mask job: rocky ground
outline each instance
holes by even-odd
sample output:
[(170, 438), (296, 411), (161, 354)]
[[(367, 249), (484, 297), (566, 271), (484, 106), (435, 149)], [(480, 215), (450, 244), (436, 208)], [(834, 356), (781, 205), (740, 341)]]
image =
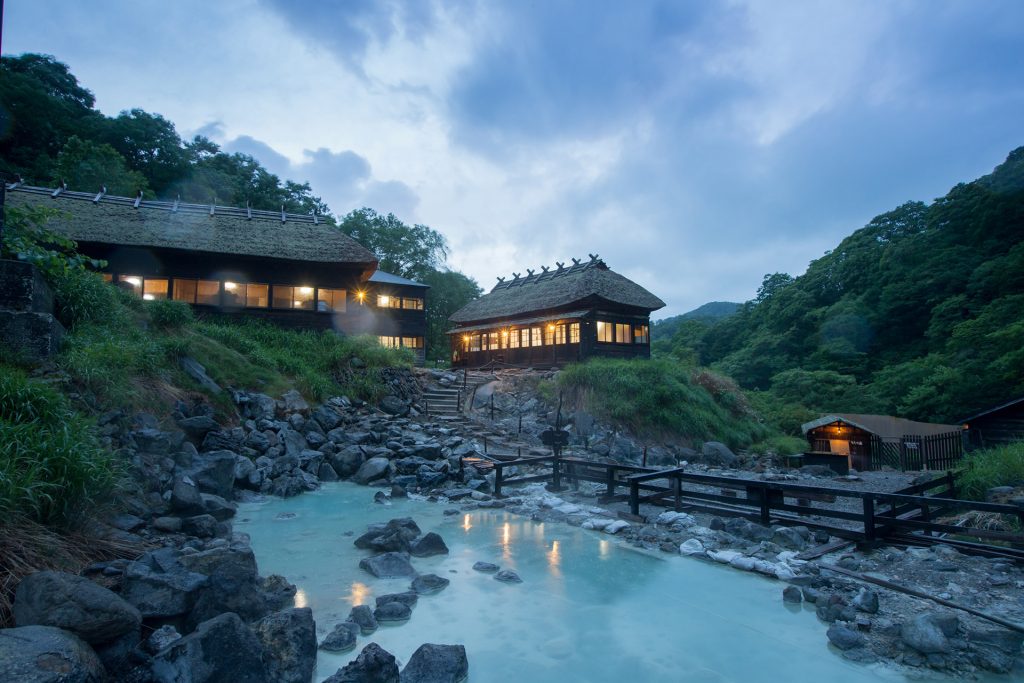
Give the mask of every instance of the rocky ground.
[[(276, 399), (259, 393), (234, 392), (239, 419), (235, 425), (218, 425), (209, 406), (180, 404), (170, 422), (151, 415), (106, 414), (100, 421), (105, 438), (133, 464), (135, 488), (123, 496), (124, 512), (110, 519), (103, 533), (148, 548), (139, 559), (96, 564), (79, 575), (42, 572), (25, 578), (16, 591), (14, 628), (0, 630), (0, 661), (12, 663), (0, 673), (0, 680), (35, 681), (310, 681), (318, 647), (350, 650), (370, 619), (406, 619), (414, 606), (402, 593), (352, 615), (318, 644), (312, 612), (292, 607), (293, 588), (283, 576), (260, 577), (247, 536), (231, 531), (237, 501), (260, 495), (292, 496), (342, 478), (376, 488), (377, 499), (416, 493), (463, 511), (497, 506), (541, 520), (580, 525), (646, 548), (693, 556), (776, 577), (786, 603), (811, 602), (823, 623), (823, 639), (851, 659), (934, 669), (965, 675), (981, 670), (1018, 673), (1022, 670), (1021, 634), (930, 602), (861, 582), (828, 567), (878, 575), (1020, 623), (1024, 622), (1024, 574), (1019, 566), (960, 555), (953, 548), (845, 550), (805, 563), (797, 554), (831, 539), (802, 527), (763, 527), (749, 522), (645, 509), (647, 523), (623, 520), (620, 509), (598, 506), (596, 485), (553, 495), (534, 485), (497, 500), (491, 496), (493, 475), (461, 464), (461, 457), (481, 452), (479, 421), (424, 417), (417, 410), (418, 382), (400, 372), (388, 380), (393, 392), (375, 407), (339, 396), (312, 407), (295, 391)], [(457, 681), (469, 666), (461, 646), (424, 644), (400, 672), (395, 658), (371, 643), (330, 681)], [(442, 540), (385, 528), (369, 529), (361, 542), (373, 553), (364, 568), (371, 573), (394, 571), (393, 554), (439, 551)], [(750, 471), (726, 469), (743, 458), (712, 446), (707, 453), (677, 449), (659, 456), (674, 466), (684, 455), (694, 461), (690, 466), (760, 478), (795, 477), (823, 483), (820, 472), (793, 473), (756, 461)], [(593, 457), (634, 457), (627, 436), (590, 424)], [(530, 443), (552, 415), (535, 396), (515, 396), (515, 433), (523, 402), (535, 401), (518, 439)], [(888, 473), (845, 480), (841, 484), (891, 490), (905, 484), (904, 475)], [(421, 382), (452, 385), (458, 379), (444, 373), (426, 373)], [(498, 420), (483, 426), (492, 431), (512, 430)], [(422, 576), (423, 591), (441, 589)]]

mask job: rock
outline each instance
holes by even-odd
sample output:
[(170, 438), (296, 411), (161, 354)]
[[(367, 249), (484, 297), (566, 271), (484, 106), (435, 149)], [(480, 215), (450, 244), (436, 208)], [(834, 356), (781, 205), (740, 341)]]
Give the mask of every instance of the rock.
[(248, 626), (235, 613), (225, 613), (202, 623), (190, 634), (172, 643), (169, 647), (155, 655), (152, 662), (153, 678), (160, 683), (215, 683), (229, 681), (233, 683), (265, 683), (272, 679), (266, 666), (260, 641)]
[(170, 503), (172, 511), (185, 515), (203, 514), (204, 510), (203, 502), (199, 491), (191, 479), (185, 478), (177, 478), (172, 487)]
[(410, 554), (416, 557), (425, 557), (443, 554), (448, 554), (449, 550), (441, 536), (433, 532), (429, 532), (420, 538), (415, 540), (411, 543)]
[(84, 641), (71, 633), (52, 626), (33, 625), (0, 630), (0, 679), (20, 683), (100, 683), (107, 680), (107, 674), (98, 656)]
[(165, 649), (182, 637), (180, 633), (171, 625), (166, 624), (152, 632), (146, 642), (146, 648), (152, 655)]
[(802, 602), (803, 596), (800, 587), (790, 585), (784, 588), (783, 593), (783, 601), (787, 603), (794, 603), (798, 604)]
[(391, 490), (390, 498), (404, 498), (408, 497), (406, 489), (402, 486), (398, 484), (393, 484)]
[(522, 583), (523, 581), (519, 575), (514, 570), (501, 570), (496, 573), (493, 578), (496, 580), (506, 583)]
[(787, 549), (800, 551), (806, 547), (808, 542), (808, 536), (802, 535), (796, 527), (779, 527), (775, 529), (771, 540), (776, 544)]
[(242, 548), (222, 546), (199, 552), (181, 555), (179, 562), (187, 570), (206, 576), (207, 581), (196, 597), (195, 603), (188, 616), (188, 625), (194, 625), (225, 612), (234, 612), (247, 621), (259, 620), (270, 611), (268, 600), (257, 580), (257, 571), (255, 557), (251, 549), (247, 547)]
[(86, 578), (62, 572), (42, 571), (29, 575), (18, 584), (13, 607), (14, 620), (17, 626), (51, 626), (69, 631), (91, 644), (108, 642), (128, 633), (139, 629), (142, 617), (139, 610), (111, 591)]
[(968, 637), (972, 647), (976, 664), (985, 669), (1001, 673), (1008, 673), (1012, 671), (1022, 653), (1022, 644), (1024, 638), (1021, 634), (1004, 629), (975, 628), (969, 632)]
[(315, 670), (317, 646), (315, 622), (310, 608), (292, 608), (269, 614), (256, 623), (253, 628), (256, 636), (262, 645), (268, 670), (271, 680), (282, 683), (309, 683)]
[(214, 494), (200, 494), (205, 514), (212, 516), (216, 521), (225, 521), (235, 516), (238, 506), (234, 503)]
[(867, 643), (865, 637), (860, 633), (845, 626), (837, 624), (832, 624), (827, 632), (827, 637), (831, 643), (841, 650), (845, 651), (864, 646)]
[(852, 605), (859, 611), (871, 614), (877, 613), (879, 609), (879, 599), (876, 592), (866, 588), (862, 588), (858, 594), (853, 600)]
[(389, 470), (390, 461), (384, 457), (375, 457), (368, 460), (362, 464), (351, 478), (356, 483), (366, 485), (381, 478), (386, 476)]
[(337, 411), (325, 405), (321, 405), (312, 412), (312, 417), (326, 433), (338, 427), (342, 423), (342, 418)]
[(286, 413), (299, 413), (305, 416), (309, 414), (309, 405), (297, 390), (293, 389), (282, 394), (281, 400), (283, 408)]
[(339, 476), (330, 463), (326, 462), (320, 464), (317, 475), (320, 480), (324, 482), (331, 482), (339, 480)]
[(412, 582), (411, 589), (421, 595), (431, 594), (439, 592), (448, 586), (450, 582), (448, 579), (432, 574), (417, 576)]
[(318, 648), (330, 652), (346, 652), (354, 649), (357, 642), (357, 636), (361, 634), (361, 627), (354, 622), (347, 621), (336, 625), (320, 644)]
[(949, 652), (952, 648), (946, 635), (940, 627), (941, 622), (936, 620), (937, 614), (922, 614), (901, 626), (900, 636), (903, 642), (908, 646), (924, 654), (939, 654)]
[(412, 610), (410, 606), (402, 602), (395, 601), (378, 605), (373, 614), (377, 622), (383, 623), (408, 621), (412, 614)]
[(159, 531), (170, 533), (176, 533), (181, 531), (182, 525), (182, 521), (180, 517), (165, 516), (156, 518), (152, 521), (152, 527)]
[(703, 544), (699, 539), (691, 538), (682, 543), (679, 548), (679, 552), (684, 555), (700, 555), (705, 552), (705, 548)]
[(193, 456), (193, 462), (187, 473), (201, 492), (214, 494), (231, 500), (234, 481), (234, 477), (237, 454), (228, 450), (219, 450)]
[(389, 395), (382, 398), (379, 404), (380, 409), (386, 413), (399, 417), (403, 417), (408, 415), (410, 409), (408, 404), (397, 396)]
[(376, 598), (376, 606), (379, 608), (386, 604), (393, 602), (399, 602), (406, 605), (411, 608), (415, 607), (418, 602), (419, 595), (414, 591), (405, 591), (407, 592), (382, 595)]
[(388, 495), (383, 491), (377, 491), (374, 495), (374, 502), (378, 504), (389, 504), (390, 500)]
[(481, 561), (476, 561), (472, 567), (476, 571), (487, 573), (493, 573), (499, 571), (499, 566), (495, 564), (487, 562)]
[(213, 538), (217, 533), (217, 520), (211, 515), (202, 514), (182, 519), (182, 530), (186, 533), (201, 538)]
[(171, 549), (162, 549), (145, 554), (126, 568), (120, 596), (139, 610), (143, 618), (168, 618), (186, 614), (192, 607), (201, 590), (208, 582), (208, 578), (202, 574), (189, 571), (177, 561), (178, 553)]
[(199, 384), (202, 389), (212, 394), (219, 394), (222, 390), (220, 386), (206, 374), (205, 367), (193, 358), (186, 356), (179, 357), (179, 364), (183, 371)]
[(259, 583), (259, 588), (266, 601), (268, 608), (272, 610), (279, 610), (294, 605), (294, 596), (298, 593), (296, 586), (280, 575), (273, 574), (269, 576), (261, 579)]
[(375, 643), (369, 643), (360, 653), (357, 658), (326, 679), (322, 683), (400, 683), (400, 674), (395, 657)]
[(739, 459), (725, 444), (714, 441), (704, 442), (701, 451), (701, 456), (704, 462), (708, 464), (729, 467), (733, 467), (738, 463)]
[(329, 456), (330, 463), (341, 478), (350, 477), (357, 472), (366, 459), (362, 448), (357, 445), (350, 445), (337, 452), (333, 456)]
[(402, 671), (400, 679), (401, 683), (459, 683), (467, 678), (469, 665), (464, 645), (449, 645), (423, 644), (415, 651)]
[(347, 620), (360, 626), (362, 635), (370, 635), (378, 629), (378, 624), (373, 611), (368, 605), (359, 605), (352, 608)]
[(623, 520), (614, 520), (602, 529), (604, 532), (610, 534), (617, 534), (618, 532), (631, 526), (630, 523)]
[(198, 444), (202, 442), (207, 433), (217, 430), (220, 428), (216, 421), (210, 415), (200, 415), (198, 416), (188, 417), (177, 421), (177, 425), (193, 442)]

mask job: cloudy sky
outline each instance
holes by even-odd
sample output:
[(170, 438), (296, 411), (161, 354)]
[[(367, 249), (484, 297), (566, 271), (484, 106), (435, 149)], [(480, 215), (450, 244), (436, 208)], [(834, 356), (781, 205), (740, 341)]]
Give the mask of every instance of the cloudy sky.
[(662, 297), (669, 305), (655, 317), (684, 312), (706, 301), (751, 299), (765, 272), (803, 273), (808, 263), (872, 217), (907, 200), (932, 200), (956, 183), (988, 172), (1024, 140), (1024, 3), (1016, 0), (826, 1), (541, 0), (477, 1), (175, 0), (7, 0), (3, 28), (3, 52), (43, 51), (67, 63), (108, 115), (134, 106), (165, 115), (184, 137), (203, 133), (231, 151), (249, 152), (282, 177), (310, 182), (338, 216), (364, 205), (442, 230), (452, 244), (450, 263), (489, 288), (498, 276), (593, 253)]

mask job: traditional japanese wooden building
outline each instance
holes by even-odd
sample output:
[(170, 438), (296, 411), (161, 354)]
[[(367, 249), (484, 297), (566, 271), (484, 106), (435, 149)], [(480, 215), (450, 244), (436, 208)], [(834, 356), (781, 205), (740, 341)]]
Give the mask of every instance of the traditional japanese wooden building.
[(421, 362), (424, 356), (426, 285), (376, 270), (377, 258), (373, 253), (318, 216), (240, 208), (130, 198), (14, 184), (8, 185), (6, 203), (11, 208), (49, 208), (59, 212), (48, 220), (46, 229), (76, 241), (80, 252), (107, 262), (104, 277), (149, 299), (171, 299), (190, 303), (199, 315), (216, 314), (244, 315), (292, 328), (331, 329), (344, 334), (376, 334), (383, 345), (411, 348)]
[(966, 433), (968, 446), (972, 448), (983, 448), (1008, 444), (1017, 441), (1024, 441), (1024, 396), (994, 407), (961, 420), (962, 426)]
[(650, 313), (663, 307), (664, 302), (636, 283), (610, 270), (604, 261), (593, 255), (586, 262), (574, 259), (572, 265), (556, 264), (556, 268), (543, 267), (539, 273), (529, 270), (525, 278), (516, 272), (511, 279), (501, 278), (490, 292), (468, 304), (450, 317), (454, 327), (449, 332), (454, 366), (477, 367), (489, 364), (542, 367), (556, 366), (596, 356), (627, 358), (650, 357)]
[(803, 456), (803, 465), (825, 465), (840, 473), (845, 473), (851, 468), (861, 471), (877, 470), (886, 467), (902, 470), (945, 469), (952, 467), (963, 454), (963, 441), (959, 425), (918, 422), (893, 416), (862, 414), (832, 413), (802, 425), (802, 430), (808, 440), (810, 448)]

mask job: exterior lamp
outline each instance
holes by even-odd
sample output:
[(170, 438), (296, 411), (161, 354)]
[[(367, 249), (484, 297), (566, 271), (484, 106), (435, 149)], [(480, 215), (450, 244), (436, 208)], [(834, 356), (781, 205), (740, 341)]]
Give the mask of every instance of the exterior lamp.
[(365, 300), (366, 295), (365, 291), (359, 289), (356, 293), (356, 297), (360, 304), (362, 304)]
[(233, 282), (225, 282), (224, 286), (226, 291), (233, 291), (237, 288), (237, 284)]
[(303, 286), (299, 288), (299, 292), (304, 295), (308, 295), (313, 293), (313, 288), (308, 286)]
[(383, 307), (389, 306), (390, 302), (390, 297), (387, 295), (381, 295), (379, 298), (379, 305)]

